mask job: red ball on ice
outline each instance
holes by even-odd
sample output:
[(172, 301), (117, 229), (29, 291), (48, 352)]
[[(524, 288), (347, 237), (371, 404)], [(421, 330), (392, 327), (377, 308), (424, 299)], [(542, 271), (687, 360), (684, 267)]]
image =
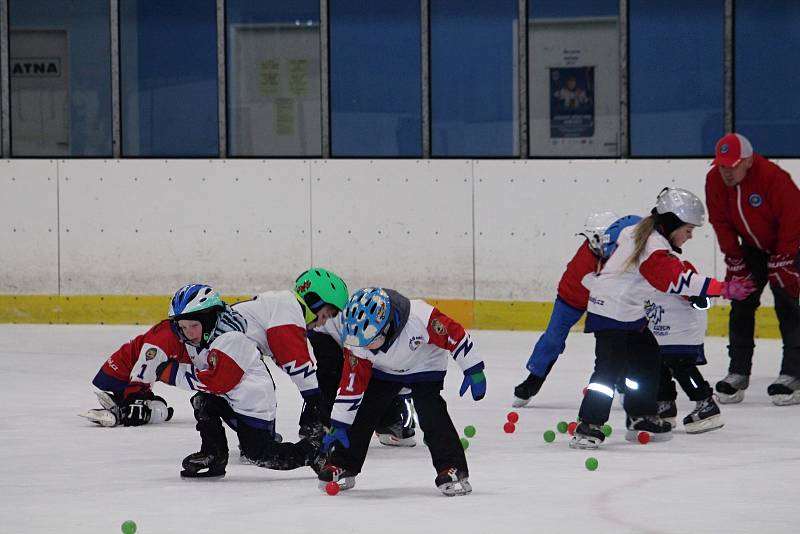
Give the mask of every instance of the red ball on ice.
[(519, 419), (519, 415), (517, 412), (513, 411), (507, 414), (507, 418), (508, 422), (515, 423), (517, 423)]
[(325, 490), (328, 495), (334, 496), (338, 494), (340, 490), (340, 488), (337, 482), (331, 481), (325, 485)]
[(639, 442), (640, 443), (644, 445), (645, 444), (649, 443), (650, 439), (650, 434), (647, 432), (643, 431), (638, 434), (637, 438)]
[(514, 433), (515, 431), (515, 424), (509, 421), (504, 424), (503, 429), (505, 433)]
[(569, 435), (574, 435), (576, 427), (577, 427), (577, 422), (573, 422), (575, 421), (571, 422), (568, 425), (567, 432), (568, 430)]

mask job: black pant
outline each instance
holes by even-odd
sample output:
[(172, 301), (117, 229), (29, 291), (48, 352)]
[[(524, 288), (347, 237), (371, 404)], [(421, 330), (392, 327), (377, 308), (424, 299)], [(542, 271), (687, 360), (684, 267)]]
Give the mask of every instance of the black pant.
[(468, 473), (466, 458), (460, 439), (447, 410), (446, 402), (439, 393), (443, 388), (443, 381), (421, 382), (406, 384), (385, 381), (373, 377), (369, 383), (360, 408), (348, 433), (350, 448), (338, 446), (333, 449), (329, 463), (356, 473), (360, 472), (364, 463), (373, 433), (387, 410), (391, 405), (403, 386), (410, 388), (420, 425), (425, 435), (425, 441), (429, 449), (434, 467), (437, 473), (453, 466)]
[[(343, 351), (339, 344), (329, 335), (312, 332), (308, 335), (317, 363), (317, 379), (321, 393), (323, 420), (328, 422), (339, 385), (343, 366)], [(402, 426), (405, 407), (402, 398), (398, 398), (387, 407), (377, 427), (386, 427), (399, 422)]]
[(695, 353), (684, 356), (671, 355), (665, 358), (662, 363), (658, 396), (658, 401), (675, 401), (677, 397), (677, 392), (673, 378), (677, 380), (683, 390), (691, 400), (696, 402), (707, 399), (712, 393), (711, 389), (695, 363), (697, 357)]
[(219, 455), (228, 453), (228, 446), (223, 421), (237, 432), (241, 454), (261, 467), (279, 470), (290, 470), (306, 465), (315, 452), (315, 448), (305, 440), (295, 443), (279, 443), (275, 441), (274, 426), (267, 425), (263, 428), (253, 426), (237, 415), (223, 397), (202, 392), (199, 392), (192, 397), (191, 401), (197, 423), (196, 428), (200, 433), (202, 442), (201, 452), (211, 453)]
[[(607, 330), (595, 332), (596, 343), (594, 372), (589, 383), (605, 387), (607, 392), (612, 392), (620, 379), (626, 378), (635, 383), (636, 387), (626, 387), (623, 407), (630, 416), (655, 415), (661, 364), (661, 359), (658, 344), (650, 331), (646, 329), (642, 331), (618, 330)], [(579, 411), (581, 421), (600, 425), (608, 420), (613, 398), (604, 392), (588, 388)]]
[[(754, 340), (755, 318), (756, 311), (760, 304), (760, 298), (768, 280), (767, 253), (747, 246), (743, 248), (745, 261), (755, 280), (757, 288), (749, 297), (741, 301), (732, 301), (729, 319), (729, 372), (749, 376), (752, 369), (752, 361), (755, 345)], [(800, 377), (800, 304), (782, 288), (771, 286), (774, 297), (776, 313), (783, 342), (783, 355), (780, 373)]]

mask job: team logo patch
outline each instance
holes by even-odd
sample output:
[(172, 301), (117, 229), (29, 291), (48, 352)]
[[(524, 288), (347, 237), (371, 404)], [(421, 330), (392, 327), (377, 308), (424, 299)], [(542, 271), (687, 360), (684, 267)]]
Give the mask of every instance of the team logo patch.
[(649, 301), (645, 301), (644, 309), (648, 321), (656, 325), (661, 323), (664, 311), (663, 307), (652, 302), (648, 300)]
[(355, 356), (351, 355), (349, 357), (350, 368), (355, 370), (358, 360)]
[(723, 144), (720, 148), (720, 153), (724, 155), (728, 153), (729, 151), (729, 146), (726, 142), (726, 144)]
[(748, 196), (748, 203), (753, 207), (757, 208), (763, 204), (763, 199), (759, 194), (755, 193), (752, 194)]
[(431, 326), (434, 332), (438, 335), (445, 335), (447, 334), (447, 330), (444, 324), (442, 323), (437, 319), (433, 319)]
[(304, 280), (302, 284), (296, 286), (296, 292), (302, 295), (304, 293), (311, 287), (311, 282), (308, 280)]
[(216, 354), (212, 352), (207, 358), (208, 364), (210, 368), (216, 368), (218, 361), (217, 355)]
[(146, 360), (151, 360), (156, 357), (157, 353), (157, 349), (152, 347), (145, 352), (145, 356)]
[(409, 339), (409, 350), (414, 351), (421, 346), (423, 340), (422, 336), (414, 336)]

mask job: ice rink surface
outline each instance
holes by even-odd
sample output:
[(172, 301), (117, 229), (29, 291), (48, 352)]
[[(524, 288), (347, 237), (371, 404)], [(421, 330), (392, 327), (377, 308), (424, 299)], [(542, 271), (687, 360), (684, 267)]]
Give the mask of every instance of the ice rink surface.
[[(232, 455), (226, 478), (218, 481), (185, 481), (178, 476), (181, 458), (200, 449), (187, 392), (158, 384), (155, 390), (176, 408), (172, 422), (135, 428), (100, 428), (75, 415), (97, 405), (90, 382), (106, 357), (145, 327), (94, 326), (0, 325), (0, 475), (0, 533), (118, 534), (122, 521), (135, 520), (140, 534), (163, 533), (457, 533), (718, 533), (797, 532), (800, 407), (774, 407), (765, 390), (779, 372), (780, 341), (758, 340), (751, 384), (743, 404), (722, 406), (725, 428), (707, 434), (686, 435), (680, 424), (671, 442), (640, 445), (624, 441), (624, 414), (616, 403), (609, 422), (615, 431), (598, 452), (569, 450), (566, 434), (547, 444), (542, 433), (576, 417), (581, 393), (593, 366), (593, 337), (572, 333), (565, 351), (533, 405), (521, 409), (515, 434), (505, 434), (502, 428), (511, 405), (513, 387), (525, 377), (524, 364), (539, 333), (474, 331), (473, 336), (487, 366), (488, 394), (480, 403), (457, 395), (462, 373), (452, 364), (443, 392), (458, 430), (472, 424), (478, 430), (467, 451), (473, 494), (464, 497), (446, 498), (433, 486), (434, 472), (425, 446), (399, 450), (374, 443), (355, 488), (332, 498), (318, 490), (316, 477), (309, 467), (281, 473), (242, 464)], [(278, 389), (278, 431), (290, 440), (296, 436), (300, 397), (290, 380), (272, 365)], [(712, 384), (727, 371), (726, 339), (708, 337), (706, 349), (710, 364), (701, 369)], [(694, 407), (682, 393), (678, 393), (679, 420)], [(599, 468), (591, 473), (583, 465), (589, 455), (599, 459)], [(236, 451), (236, 436), (228, 431), (231, 448)]]

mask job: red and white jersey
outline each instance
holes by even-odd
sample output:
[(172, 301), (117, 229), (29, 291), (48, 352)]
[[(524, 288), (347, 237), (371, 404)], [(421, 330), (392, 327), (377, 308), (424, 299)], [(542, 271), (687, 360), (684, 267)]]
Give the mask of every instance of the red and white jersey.
[(636, 225), (622, 229), (618, 241), (618, 248), (609, 259), (598, 276), (586, 275), (584, 282), (590, 290), (586, 328), (587, 332), (608, 329), (641, 329), (645, 324), (644, 301), (653, 299), (657, 292), (687, 296), (718, 296), (721, 286), (717, 280), (700, 275), (683, 263), (672, 251), (669, 241), (655, 230), (649, 236), (638, 265), (627, 263), (635, 247), (633, 236)]
[[(95, 378), (96, 385), (105, 390), (123, 390), (124, 398), (136, 392), (148, 391), (156, 381), (156, 367), (170, 358), (174, 359), (187, 364), (190, 360), (185, 346), (171, 328), (169, 320), (164, 320), (155, 325), (143, 334), (135, 337), (123, 345), (108, 358), (101, 368), (100, 373), (109, 377), (110, 382), (103, 378), (99, 379), (105, 383), (99, 384)], [(112, 382), (120, 384), (118, 388), (113, 386)]]
[(690, 302), (684, 297), (659, 293), (655, 293), (650, 300), (645, 301), (644, 309), (649, 323), (649, 328), (662, 348), (670, 347), (670, 351), (675, 352), (684, 346), (689, 353), (689, 348), (703, 345), (708, 322), (708, 311), (695, 309)]
[(573, 257), (568, 263), (566, 268), (559, 282), (557, 293), (559, 297), (569, 305), (579, 310), (586, 310), (589, 294), (589, 289), (582, 283), (587, 274), (593, 274), (599, 271), (602, 266), (602, 260), (594, 254), (588, 244), (588, 240), (584, 240)]
[(303, 396), (318, 394), (319, 390), (316, 372), (316, 364), (312, 358), (307, 339), (305, 317), (299, 301), (291, 291), (275, 291), (258, 294), (253, 300), (239, 303), (233, 308), (247, 319), (247, 337), (255, 342), (262, 354), (269, 357), (284, 371), (289, 375)]
[(372, 375), (382, 380), (405, 383), (443, 380), (448, 366), (448, 361), (451, 357), (465, 372), (482, 370), (484, 365), (469, 335), (460, 324), (423, 300), (411, 300), (408, 320), (387, 351), (373, 351), (357, 347), (346, 347), (342, 376), (331, 416), (332, 420), (348, 426), (352, 424)]
[(235, 413), (264, 421), (275, 421), (277, 406), (274, 383), (256, 346), (243, 332), (231, 331), (222, 334), (215, 338), (208, 349), (200, 349), (191, 345), (186, 345), (192, 364), (179, 364), (174, 377), (174, 385), (186, 390), (201, 391), (225, 397)]

